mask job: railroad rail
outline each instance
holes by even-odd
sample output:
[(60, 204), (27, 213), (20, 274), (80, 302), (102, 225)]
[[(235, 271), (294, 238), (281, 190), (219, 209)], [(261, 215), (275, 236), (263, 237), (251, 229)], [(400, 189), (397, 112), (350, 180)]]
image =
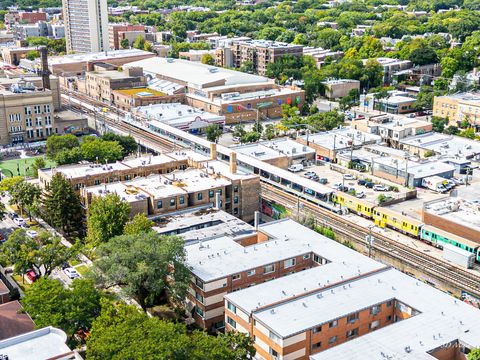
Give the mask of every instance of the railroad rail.
[[(475, 296), (480, 296), (480, 277), (428, 255), (425, 254), (420, 251), (391, 239), (381, 234), (375, 233), (374, 237), (376, 240), (374, 249), (387, 255), (398, 259), (420, 270), (426, 275), (442, 280), (456, 288), (459, 287)], [(290, 207), (297, 207), (299, 202), (311, 213), (319, 219), (323, 221), (335, 231), (366, 245), (366, 236), (369, 235), (369, 229), (349, 221), (334, 213), (328, 211), (316, 205), (294, 195), (284, 191), (269, 184), (262, 183), (262, 195), (265, 199), (274, 201), (282, 205)]]

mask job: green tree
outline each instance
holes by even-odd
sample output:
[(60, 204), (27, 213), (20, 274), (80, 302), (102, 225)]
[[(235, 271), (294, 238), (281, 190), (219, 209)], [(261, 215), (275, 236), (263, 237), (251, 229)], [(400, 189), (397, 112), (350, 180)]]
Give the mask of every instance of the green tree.
[(474, 140), (476, 138), (476, 134), (474, 128), (469, 128), (464, 130), (459, 133), (459, 136)]
[(209, 141), (217, 143), (218, 140), (223, 133), (223, 131), (221, 127), (217, 124), (211, 124), (207, 126), (205, 130), (207, 139)]
[(123, 158), (124, 149), (118, 141), (106, 141), (102, 139), (91, 137), (87, 137), (89, 138), (85, 138), (81, 145), (81, 149), (83, 157), (83, 159), (88, 161), (93, 162), (97, 161), (101, 163), (113, 162), (119, 160)]
[(431, 120), (432, 126), (433, 131), (441, 133), (444, 132), (445, 128), (445, 127), (448, 123), (449, 122), (447, 118), (442, 118), (434, 116), (433, 116)]
[(452, 135), (457, 135), (461, 132), (460, 131), (457, 126), (450, 125), (443, 131), (447, 134)]
[(246, 133), (246, 131), (244, 125), (240, 124), (238, 124), (234, 127), (233, 136), (235, 137), (242, 138)]
[(2, 202), (0, 202), (0, 220), (1, 222), (5, 218), (8, 213), (8, 211), (4, 203)]
[(473, 348), (468, 355), (468, 360), (480, 360), (480, 348)]
[(60, 328), (65, 331), (70, 340), (79, 329), (91, 329), (93, 320), (100, 314), (102, 294), (94, 287), (93, 280), (75, 279), (69, 287), (66, 287), (57, 280), (43, 278), (38, 280), (29, 287), (26, 291), (22, 303), (24, 309), (30, 316), (35, 323), (37, 328), (52, 326)]
[(202, 55), (201, 62), (202, 64), (213, 65), (211, 66), (215, 65), (215, 60), (211, 54), (207, 53)]
[(433, 64), (438, 63), (438, 57), (435, 51), (430, 47), (426, 46), (424, 47), (420, 47), (415, 49), (410, 53), (409, 60), (415, 65), (423, 66), (424, 65)]
[(261, 135), (261, 134), (255, 131), (251, 131), (246, 133), (245, 134), (245, 135), (241, 137), (240, 141), (242, 142), (240, 143), (249, 143), (256, 142), (260, 139)]
[(130, 47), (130, 43), (128, 39), (127, 40), (126, 38), (121, 40), (120, 45), (122, 49), (128, 49)]
[(54, 236), (46, 231), (39, 231), (37, 236), (34, 239), (26, 234), (25, 230), (21, 229), (16, 229), (8, 238), (1, 248), (1, 262), (4, 264), (13, 264), (16, 272), (23, 275), (29, 269), (34, 269), (39, 274), (43, 274), (44, 277), (48, 277), (54, 269), (72, 258), (79, 252), (80, 246), (79, 242), (70, 247), (64, 246), (58, 236)]
[(0, 183), (0, 191), (6, 191), (10, 192), (17, 183), (24, 181), (24, 178), (21, 176), (15, 176), (8, 178), (4, 178)]
[(265, 128), (265, 137), (269, 140), (274, 139), (276, 135), (275, 126), (272, 124), (267, 124)]
[(247, 73), (253, 73), (254, 71), (254, 66), (253, 62), (248, 60), (249, 61), (246, 61), (240, 66), (239, 71)]
[(25, 56), (28, 60), (32, 61), (40, 57), (40, 55), (39, 51), (35, 50), (30, 50)]
[(36, 179), (38, 176), (38, 170), (42, 169), (46, 167), (46, 163), (44, 158), (42, 157), (36, 157), (33, 164), (32, 165), (33, 175)]
[(77, 163), (82, 160), (83, 160), (83, 156), (82, 149), (79, 147), (75, 147), (71, 149), (66, 149), (61, 151), (56, 154), (55, 158), (55, 162), (59, 165), (63, 165)]
[(58, 153), (62, 151), (71, 149), (79, 146), (79, 142), (77, 137), (71, 134), (64, 135), (52, 135), (47, 138), (46, 145), (46, 154), (49, 159), (55, 160)]
[(121, 135), (111, 132), (107, 132), (109, 133), (104, 134), (101, 139), (105, 141), (115, 141), (119, 143), (123, 150), (122, 152), (122, 156), (125, 157), (136, 152), (138, 148), (137, 142), (136, 141), (134, 137), (130, 135), (126, 136)]
[(145, 40), (140, 34), (136, 39), (133, 44), (133, 48), (137, 49), (144, 50), (145, 42)]
[(14, 185), (10, 192), (10, 202), (15, 204), (20, 207), (22, 214), (24, 208), (29, 215), (31, 221), (32, 215), (37, 215), (39, 208), (39, 204), (41, 193), (40, 187), (26, 181), (21, 181)]
[(123, 232), (124, 235), (136, 235), (134, 234), (144, 233), (152, 231), (152, 227), (154, 226), (154, 222), (148, 219), (145, 215), (146, 214), (136, 214), (133, 219), (127, 222), (124, 227)]
[(97, 246), (108, 241), (114, 237), (122, 234), (125, 225), (128, 221), (131, 209), (128, 203), (121, 200), (119, 196), (115, 194), (109, 194), (103, 197), (98, 197), (93, 200), (88, 209), (87, 222), (87, 241), (93, 246)]
[(149, 359), (153, 360), (174, 359), (205, 360), (244, 360), (253, 359), (255, 355), (252, 338), (240, 333), (230, 333), (211, 336), (202, 331), (196, 330), (189, 334), (185, 325), (181, 323), (168, 322), (154, 317), (150, 317), (133, 307), (122, 304), (114, 305), (103, 300), (101, 314), (93, 322), (90, 336), (87, 339), (87, 357), (92, 360), (115, 359)]
[(143, 232), (135, 234), (113, 237), (109, 242), (101, 244), (98, 248), (99, 259), (94, 262), (95, 273), (100, 284), (107, 287), (118, 285), (122, 287), (126, 294), (133, 297), (144, 310), (149, 306), (166, 300), (168, 295), (170, 300), (180, 302), (184, 300), (191, 277), (190, 272), (185, 264), (186, 256), (183, 239), (173, 236), (162, 236), (154, 232)]
[(68, 237), (75, 232), (79, 232), (82, 228), (82, 209), (79, 197), (78, 197), (69, 181), (65, 179), (61, 173), (55, 173), (49, 185), (45, 190), (42, 197), (43, 212), (44, 218), (52, 226), (63, 231)]

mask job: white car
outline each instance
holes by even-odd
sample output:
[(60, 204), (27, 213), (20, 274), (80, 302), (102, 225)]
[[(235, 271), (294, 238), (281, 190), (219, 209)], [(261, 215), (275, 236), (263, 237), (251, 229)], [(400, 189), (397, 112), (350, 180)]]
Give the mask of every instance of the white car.
[(356, 179), (353, 175), (349, 174), (344, 174), (343, 177), (345, 180), (354, 180)]
[(355, 196), (358, 198), (364, 198), (366, 196), (364, 192), (363, 191), (359, 191), (358, 193), (357, 191)]
[(37, 237), (38, 233), (37, 231), (33, 230), (27, 230), (26, 233), (26, 235), (33, 239)]
[(374, 191), (388, 191), (388, 188), (382, 185), (374, 185), (373, 188)]
[(333, 187), (335, 190), (339, 190), (342, 186), (342, 183), (335, 183), (333, 186)]
[(25, 225), (25, 220), (22, 218), (18, 217), (13, 219), (14, 223), (18, 226), (22, 226)]
[(66, 275), (71, 279), (80, 278), (80, 274), (73, 268), (69, 267), (63, 270)]

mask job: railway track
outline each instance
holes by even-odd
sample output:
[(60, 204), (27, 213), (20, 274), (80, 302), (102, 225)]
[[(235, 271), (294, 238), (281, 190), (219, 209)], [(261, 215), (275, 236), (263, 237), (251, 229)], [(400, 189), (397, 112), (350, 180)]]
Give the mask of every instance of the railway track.
[[(389, 238), (381, 234), (375, 233), (375, 242), (374, 249), (390, 256), (397, 258), (411, 266), (416, 268), (426, 275), (436, 278), (468, 292), (475, 296), (480, 296), (480, 277), (474, 275), (460, 268), (453, 266)], [(323, 209), (312, 203), (280, 190), (269, 184), (262, 183), (262, 196), (267, 199), (288, 207), (296, 207), (299, 201), (303, 206), (303, 213), (306, 209), (319, 219), (323, 221), (335, 231), (366, 245), (366, 236), (370, 233), (368, 229), (352, 222), (348, 222), (339, 215)]]

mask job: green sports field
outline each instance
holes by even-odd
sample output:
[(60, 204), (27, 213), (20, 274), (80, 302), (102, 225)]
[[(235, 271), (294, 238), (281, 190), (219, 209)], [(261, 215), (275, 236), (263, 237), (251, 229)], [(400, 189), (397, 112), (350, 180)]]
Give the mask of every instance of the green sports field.
[[(0, 161), (0, 168), (5, 176), (9, 177), (13, 174), (15, 176), (19, 175), (22, 176), (33, 176), (33, 172), (31, 168), (34, 161), (36, 157), (30, 157), (32, 158), (18, 159), (8, 160), (4, 161)], [(55, 163), (45, 158), (44, 158), (46, 163), (46, 167), (49, 167), (55, 165)]]

